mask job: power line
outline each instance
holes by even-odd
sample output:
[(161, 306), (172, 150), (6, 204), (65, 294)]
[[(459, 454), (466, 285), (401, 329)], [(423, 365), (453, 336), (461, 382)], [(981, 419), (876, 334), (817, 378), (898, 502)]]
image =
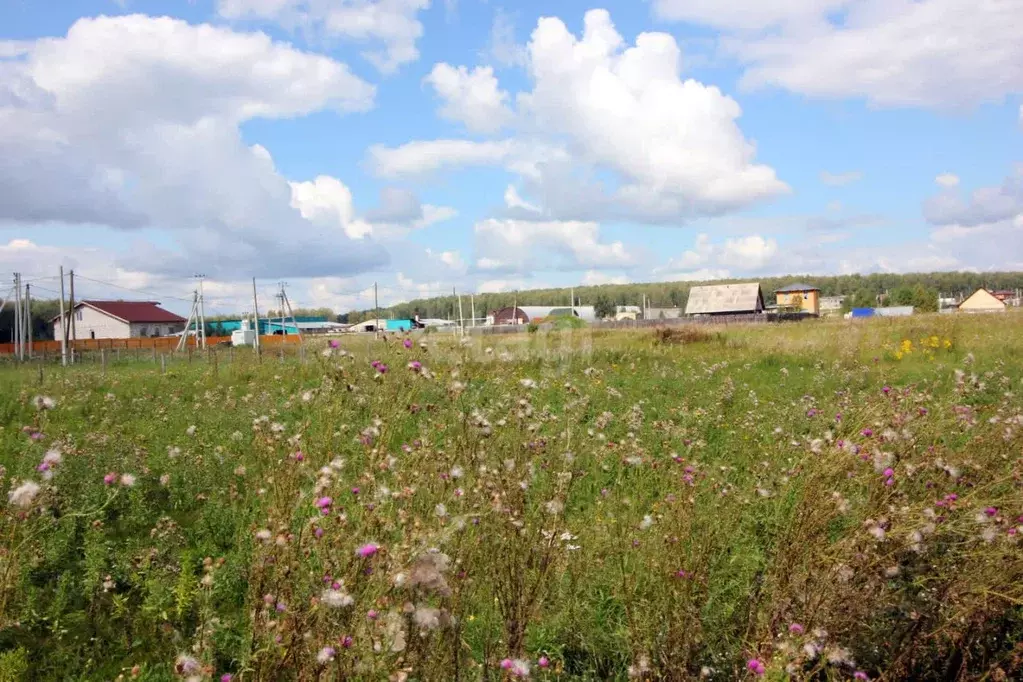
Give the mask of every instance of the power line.
[(178, 297), (165, 293), (160, 293), (143, 289), (137, 289), (126, 286), (112, 282), (108, 282), (83, 275), (78, 275), (78, 279), (84, 279), (97, 284), (102, 284), (134, 293), (143, 293), (149, 297), (156, 297), (160, 299), (173, 299), (176, 301), (183, 301), (187, 303), (191, 303), (191, 299), (186, 299), (183, 297)]

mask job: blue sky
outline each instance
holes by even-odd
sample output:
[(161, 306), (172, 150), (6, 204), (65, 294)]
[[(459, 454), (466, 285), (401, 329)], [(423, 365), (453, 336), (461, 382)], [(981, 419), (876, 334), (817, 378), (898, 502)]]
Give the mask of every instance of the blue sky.
[(542, 3), (487, 0), (91, 0), (9, 0), (0, 6), (0, 268), (32, 276), (45, 294), (61, 264), (89, 278), (86, 296), (156, 297), (179, 309), (202, 271), (214, 311), (246, 307), (253, 276), (267, 296), (285, 279), (297, 304), (347, 309), (371, 306), (374, 281), (384, 304), (448, 291), (478, 292), (588, 283), (888, 271), (1023, 269), (1023, 27), (1023, 0), (670, 0)]

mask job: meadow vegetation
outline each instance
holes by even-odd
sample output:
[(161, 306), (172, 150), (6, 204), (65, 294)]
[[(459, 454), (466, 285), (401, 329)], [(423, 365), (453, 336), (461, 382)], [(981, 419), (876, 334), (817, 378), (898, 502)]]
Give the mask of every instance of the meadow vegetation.
[(684, 680), (1021, 679), (1023, 664), (1023, 315), (1005, 314), (739, 326), (670, 332), (565, 330), (469, 339), (434, 334), (310, 347), (303, 360), (234, 353), (234, 362), (173, 363), (165, 374), (153, 363), (0, 369), (0, 612), (0, 679), (141, 680)]

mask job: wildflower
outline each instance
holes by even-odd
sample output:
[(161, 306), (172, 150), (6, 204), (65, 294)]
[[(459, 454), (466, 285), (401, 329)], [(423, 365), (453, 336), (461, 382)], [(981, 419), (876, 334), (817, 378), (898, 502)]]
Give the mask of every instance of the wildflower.
[(649, 529), (653, 524), (653, 518), (649, 515), (645, 515), (639, 525), (640, 530), (644, 530)]
[(403, 344), (406, 349), (411, 349), (413, 345), (412, 339), (406, 338), (403, 340)]
[(36, 409), (40, 411), (50, 410), (54, 408), (57, 402), (52, 398), (48, 396), (39, 395), (34, 398), (32, 402)]
[(794, 622), (789, 625), (789, 632), (796, 635), (802, 635), (804, 632), (804, 627), (798, 623)]
[(232, 674), (228, 673), (224, 673), (220, 678), (220, 682), (232, 682), (233, 678)]
[(335, 339), (332, 339), (328, 341), (328, 346), (332, 349), (336, 349), (340, 347), (340, 345), (339, 341)]
[(117, 479), (119, 475), (115, 472), (109, 472), (103, 477), (104, 484), (108, 486), (113, 484)]
[(757, 676), (763, 676), (767, 670), (764, 665), (759, 659), (753, 658), (747, 662), (747, 668)]
[(353, 639), (351, 635), (346, 635), (341, 638), (340, 642), (343, 648), (350, 648), (353, 644)]
[(201, 673), (202, 666), (198, 660), (193, 657), (186, 654), (181, 654), (176, 659), (174, 665), (174, 670), (176, 674), (183, 676), (197, 675)]
[(317, 527), (314, 531), (314, 535), (317, 539), (321, 538), (324, 534), (325, 532), (323, 528), (319, 527)]
[(371, 542), (363, 545), (357, 548), (356, 551), (357, 556), (363, 558), (367, 558), (371, 557), (379, 551), (380, 547), (376, 544)]
[(558, 500), (551, 500), (546, 503), (545, 508), (548, 513), (554, 515), (560, 514), (564, 507), (563, 503)]
[(321, 664), (325, 664), (333, 661), (336, 654), (335, 648), (329, 646), (325, 646), (317, 653), (317, 662)]
[(460, 466), (456, 465), (450, 469), (449, 476), (453, 479), (457, 479), (462, 477), (464, 473), (464, 469)]
[(413, 615), (414, 622), (421, 628), (429, 630), (437, 629), (440, 625), (440, 609), (429, 607), (421, 607), (416, 609)]
[(867, 681), (871, 678), (864, 672), (860, 671), (855, 671), (853, 678), (856, 680), (863, 681)]
[(995, 507), (987, 507), (984, 511), (985, 516), (989, 518), (996, 516), (999, 510)]
[(549, 659), (545, 656), (541, 656), (538, 661), (538, 667), (545, 669), (549, 667), (550, 663)]
[(262, 542), (268, 542), (272, 538), (272, 534), (270, 530), (266, 529), (261, 529), (255, 533), (256, 539)]
[(322, 592), (320, 598), (321, 602), (333, 608), (341, 608), (350, 606), (354, 604), (354, 598), (341, 590), (331, 587)]
[(367, 619), (374, 621), (379, 617), (379, 612), (374, 609), (370, 609), (366, 615)]
[(40, 490), (40, 485), (32, 481), (26, 481), (18, 487), (9, 492), (9, 502), (13, 505), (20, 508), (29, 508)]
[(161, 485), (166, 487), (170, 482), (171, 478), (170, 474), (162, 474), (159, 480)]
[(332, 503), (332, 498), (325, 496), (316, 499), (314, 505), (322, 510), (328, 510)]
[(534, 380), (527, 378), (522, 378), (519, 382), (524, 388), (531, 389), (536, 388), (537, 384)]
[(135, 485), (136, 478), (133, 474), (125, 473), (120, 475), (120, 484), (125, 487), (131, 487)]
[(418, 372), (422, 369), (422, 365), (420, 361), (413, 360), (408, 363), (407, 367), (414, 372)]
[(303, 452), (300, 450), (295, 452), (292, 456), (293, 458), (296, 462), (300, 462), (304, 461), (304, 456)]
[(186, 430), (186, 435), (190, 436), (190, 437), (195, 435), (197, 428), (195, 425), (190, 425)]
[(443, 503), (438, 503), (435, 507), (435, 513), (437, 517), (443, 519), (447, 517), (448, 513), (446, 507)]

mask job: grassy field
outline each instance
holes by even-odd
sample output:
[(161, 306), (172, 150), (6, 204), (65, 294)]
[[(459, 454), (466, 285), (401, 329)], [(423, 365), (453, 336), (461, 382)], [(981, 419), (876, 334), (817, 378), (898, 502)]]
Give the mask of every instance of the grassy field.
[(426, 336), (309, 349), (303, 361), (236, 353), (232, 361), (172, 363), (165, 374), (151, 361), (44, 369), (0, 367), (0, 461), (6, 496), (0, 506), (0, 679), (138, 680), (451, 680), (1022, 679), (1023, 659), (1023, 316), (1006, 314), (707, 328), (688, 333), (566, 331), (471, 340)]

